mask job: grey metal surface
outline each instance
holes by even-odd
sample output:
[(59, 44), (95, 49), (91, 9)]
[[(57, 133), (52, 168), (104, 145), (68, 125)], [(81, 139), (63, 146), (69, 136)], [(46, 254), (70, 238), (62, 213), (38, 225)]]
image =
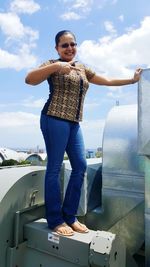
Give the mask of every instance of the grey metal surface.
[(125, 242), (130, 254), (134, 254), (141, 246), (144, 241), (144, 158), (137, 153), (137, 108), (135, 104), (130, 106), (116, 106), (109, 112), (104, 131), (103, 142), (103, 152), (102, 175), (102, 206), (88, 213), (85, 217), (85, 222), (91, 227), (95, 227), (92, 229), (104, 229), (118, 234)]
[[(55, 233), (51, 231), (47, 228), (47, 224), (45, 220), (42, 219), (25, 225), (24, 232), (24, 236), (27, 241), (26, 246), (31, 249), (30, 258), (28, 256), (28, 250), (24, 257), (24, 261), (27, 263), (22, 267), (35, 266), (36, 262), (35, 252), (39, 251), (40, 257), (41, 266), (45, 266), (45, 257), (48, 256), (49, 258), (49, 267), (58, 266), (57, 263), (61, 258), (61, 262), (60, 266), (64, 266), (64, 260), (66, 263), (66, 267), (69, 262), (69, 266), (98, 267), (110, 266), (113, 267), (125, 267), (126, 265), (125, 245), (119, 240), (117, 236), (111, 233), (102, 231), (96, 231), (90, 230), (89, 233), (84, 234), (76, 233), (70, 237), (66, 237), (60, 236)], [(16, 264), (15, 260), (13, 264)]]
[[(21, 244), (18, 249), (14, 248), (9, 248), (7, 256), (8, 260), (7, 263), (8, 261), (7, 267), (17, 267), (15, 266), (22, 267), (77, 267), (77, 264), (74, 264), (63, 259), (55, 256), (50, 256), (50, 255), (38, 250), (34, 250), (30, 248), (27, 247), (27, 243), (25, 242)], [(37, 243), (39, 241), (38, 239)]]
[[(123, 105), (125, 106), (115, 106), (109, 113), (106, 122), (104, 131), (103, 142), (103, 181), (104, 187), (107, 182), (105, 178), (105, 174), (113, 174), (130, 176), (132, 175), (140, 177), (144, 173), (143, 166), (142, 157), (140, 158), (137, 153), (137, 105), (127, 105), (129, 106)], [(123, 180), (118, 184), (114, 184), (115, 187), (124, 187), (125, 183), (122, 185)], [(131, 185), (129, 185), (129, 191)]]
[(149, 157), (145, 157), (145, 213), (150, 214), (150, 159)]
[(146, 262), (145, 266), (148, 267), (150, 266), (150, 214), (146, 213), (145, 216), (145, 264)]
[[(60, 236), (54, 232), (50, 231), (50, 229), (48, 229), (46, 221), (42, 220), (38, 220), (38, 221), (28, 224), (25, 226), (24, 235), (26, 240), (27, 238), (27, 246), (33, 249), (35, 249), (43, 252), (53, 256), (57, 256), (57, 257), (78, 265), (84, 266), (88, 266), (89, 246), (92, 239), (96, 232), (92, 231), (91, 231), (85, 235), (78, 233), (70, 237), (66, 237)], [(41, 240), (38, 243), (37, 240)]]
[[(17, 236), (15, 228), (15, 215), (17, 211), (21, 211), (29, 208), (33, 212), (25, 215), (26, 219), (25, 220), (31, 221), (38, 216), (34, 211), (34, 207), (38, 208), (38, 207), (43, 201), (43, 182), (44, 177), (45, 169), (44, 167), (21, 167), (19, 168), (9, 168), (0, 170), (0, 181), (1, 185), (0, 190), (0, 267), (6, 267), (6, 252), (8, 248), (14, 246), (15, 241), (16, 243)], [(34, 204), (32, 197), (36, 189), (38, 191), (34, 199)]]
[(150, 118), (149, 114), (150, 108), (150, 69), (146, 69), (142, 71), (142, 73), (141, 78), (139, 82), (138, 99), (138, 150), (139, 154), (144, 155), (145, 163), (145, 245), (146, 263), (146, 267), (150, 267), (150, 156)]
[(141, 78), (139, 82), (138, 99), (138, 148), (140, 154), (145, 155), (150, 155), (150, 118), (149, 114), (150, 108), (150, 69), (146, 69), (142, 71), (142, 73)]
[(146, 263), (146, 267), (149, 267), (150, 265), (150, 160), (149, 156), (145, 156), (145, 247)]
[(90, 260), (91, 266), (99, 266), (104, 266), (125, 267), (126, 265), (126, 249), (124, 243), (121, 242), (116, 236), (116, 235), (109, 232), (101, 231), (97, 231), (97, 232), (93, 239), (92, 240), (90, 247)]

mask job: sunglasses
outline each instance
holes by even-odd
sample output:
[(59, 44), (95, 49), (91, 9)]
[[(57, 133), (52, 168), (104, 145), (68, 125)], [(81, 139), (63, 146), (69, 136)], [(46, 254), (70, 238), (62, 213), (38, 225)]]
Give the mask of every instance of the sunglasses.
[(68, 48), (69, 46), (74, 47), (78, 46), (77, 45), (77, 43), (72, 42), (70, 43), (65, 43), (59, 46), (62, 48)]

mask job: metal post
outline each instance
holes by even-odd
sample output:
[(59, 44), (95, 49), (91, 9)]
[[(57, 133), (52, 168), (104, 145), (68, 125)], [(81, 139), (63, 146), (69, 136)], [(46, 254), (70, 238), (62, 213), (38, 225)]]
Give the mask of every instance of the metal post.
[(150, 266), (150, 157), (146, 156), (145, 157), (145, 266), (148, 267)]

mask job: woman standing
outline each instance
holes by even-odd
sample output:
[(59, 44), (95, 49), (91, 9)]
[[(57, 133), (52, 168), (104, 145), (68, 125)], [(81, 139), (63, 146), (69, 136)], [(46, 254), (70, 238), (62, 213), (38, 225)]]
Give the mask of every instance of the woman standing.
[[(74, 231), (82, 233), (86, 233), (89, 231), (87, 227), (76, 219), (76, 215), (80, 198), (81, 188), (83, 181), (86, 168), (85, 149), (82, 134), (79, 123), (82, 119), (83, 104), (85, 95), (90, 83), (109, 86), (120, 86), (134, 83), (138, 81), (141, 73), (141, 69), (137, 69), (134, 74), (133, 78), (129, 79), (108, 79), (97, 74), (93, 71), (77, 61), (74, 60), (77, 52), (77, 46), (76, 39), (73, 33), (69, 31), (61, 31), (55, 36), (56, 48), (59, 58), (54, 60), (49, 60), (41, 65), (39, 68), (35, 69), (28, 73), (25, 80), (27, 84), (36, 85), (46, 80), (48, 81), (50, 93), (41, 113), (41, 128), (45, 142), (48, 159), (45, 180), (45, 196), (46, 216), (49, 228), (61, 235), (73, 235)], [(68, 155), (71, 164), (72, 170), (70, 178), (63, 203), (61, 203), (60, 182), (59, 176), (64, 156), (65, 150)]]

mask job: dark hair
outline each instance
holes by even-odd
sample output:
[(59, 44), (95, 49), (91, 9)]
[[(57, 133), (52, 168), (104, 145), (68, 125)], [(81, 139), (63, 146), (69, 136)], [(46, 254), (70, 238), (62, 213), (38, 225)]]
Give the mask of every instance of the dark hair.
[(76, 37), (75, 36), (71, 31), (67, 30), (61, 30), (63, 31), (59, 31), (56, 35), (55, 38), (55, 42), (56, 46), (58, 46), (60, 39), (60, 37), (66, 34), (71, 34), (74, 38), (76, 41)]

